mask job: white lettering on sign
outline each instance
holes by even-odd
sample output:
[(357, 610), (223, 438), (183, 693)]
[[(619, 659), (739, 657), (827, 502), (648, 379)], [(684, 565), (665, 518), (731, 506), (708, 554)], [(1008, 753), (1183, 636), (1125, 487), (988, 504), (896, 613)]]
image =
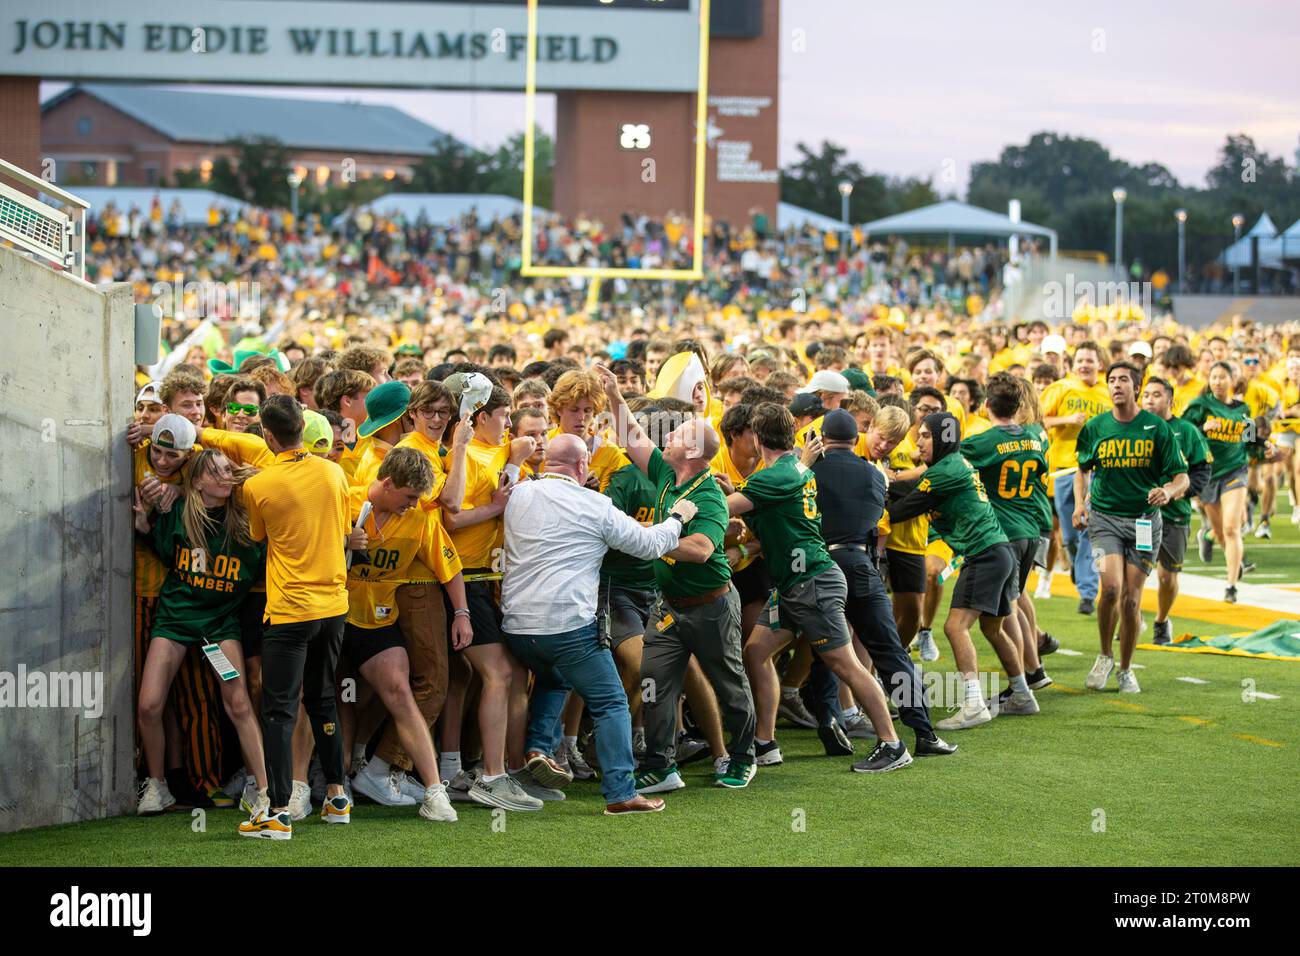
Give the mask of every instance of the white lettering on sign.
[(716, 107), (720, 116), (732, 116), (755, 117), (759, 116), (761, 111), (771, 106), (772, 102), (771, 97), (721, 96), (710, 96), (708, 102), (710, 107)]
[(717, 141), (718, 171), (717, 177), (719, 182), (775, 183), (779, 181), (779, 169), (765, 169), (761, 160), (751, 158), (753, 143), (746, 141), (721, 141)]

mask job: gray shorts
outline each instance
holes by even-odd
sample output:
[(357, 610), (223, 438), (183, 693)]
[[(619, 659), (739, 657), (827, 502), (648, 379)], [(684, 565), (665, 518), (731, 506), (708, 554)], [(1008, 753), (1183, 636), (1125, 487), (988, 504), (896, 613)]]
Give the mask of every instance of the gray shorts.
[(601, 581), (600, 590), (601, 607), (608, 606), (609, 618), (609, 634), (611, 647), (615, 648), (631, 637), (644, 636), (658, 592), (629, 588)]
[(1011, 549), (1016, 559), (1017, 567), (1015, 578), (1017, 587), (1015, 598), (1024, 592), (1028, 577), (1034, 565), (1035, 556), (1039, 549), (1041, 539), (1037, 538), (1023, 539), (1009, 542)]
[(1033, 558), (1033, 565), (1046, 571), (1048, 567), (1047, 561), (1052, 540), (1050, 534), (1039, 538)]
[(1216, 479), (1212, 479), (1201, 492), (1199, 499), (1202, 504), (1218, 504), (1224, 492), (1247, 486), (1248, 476), (1248, 467), (1244, 467)]
[(1017, 556), (1015, 545), (1004, 542), (993, 546), (973, 556), (967, 557), (960, 570), (951, 600), (951, 607), (976, 610), (982, 615), (1005, 617), (1009, 615), (1015, 602), (1019, 598)]
[(1122, 555), (1126, 563), (1149, 574), (1154, 567), (1157, 549), (1162, 541), (1163, 529), (1162, 517), (1158, 511), (1143, 516), (1152, 521), (1152, 536), (1153, 550), (1148, 552), (1138, 551), (1136, 545), (1136, 518), (1113, 516), (1090, 510), (1087, 532), (1092, 545), (1093, 556), (1099, 565), (1101, 555)]
[(1170, 573), (1177, 573), (1182, 571), (1190, 532), (1190, 526), (1171, 523), (1165, 523), (1162, 532), (1158, 558), (1159, 566)]
[(820, 654), (849, 644), (851, 639), (845, 615), (847, 585), (843, 571), (836, 565), (794, 585), (788, 590), (779, 593), (778, 606), (781, 626), (808, 640), (813, 650)]

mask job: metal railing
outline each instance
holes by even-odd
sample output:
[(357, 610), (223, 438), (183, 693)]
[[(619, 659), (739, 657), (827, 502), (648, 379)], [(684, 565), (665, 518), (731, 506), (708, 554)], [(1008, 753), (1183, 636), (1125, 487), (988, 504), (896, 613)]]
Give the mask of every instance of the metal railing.
[(9, 241), (17, 247), (57, 264), (79, 278), (85, 279), (85, 217), (90, 203), (0, 158), (0, 175), (52, 197), (64, 204), (64, 208), (59, 208), (27, 195), (0, 180), (0, 239)]

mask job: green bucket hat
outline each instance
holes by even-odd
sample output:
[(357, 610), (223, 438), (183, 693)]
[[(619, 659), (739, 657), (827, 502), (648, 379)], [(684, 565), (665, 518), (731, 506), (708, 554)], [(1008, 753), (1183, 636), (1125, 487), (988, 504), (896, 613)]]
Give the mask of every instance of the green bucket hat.
[(216, 376), (231, 374), (237, 374), (244, 361), (254, 356), (267, 355), (275, 360), (277, 368), (282, 372), (288, 372), (291, 366), (284, 354), (277, 350), (266, 352), (256, 349), (241, 349), (235, 351), (232, 364), (218, 359), (209, 359), (208, 364), (209, 370)]
[(874, 396), (876, 394), (872, 384), (871, 378), (864, 372), (854, 368), (844, 369), (842, 373), (853, 389), (865, 391), (869, 394)]
[(365, 401), (367, 417), (358, 430), (359, 437), (367, 437), (397, 420), (406, 412), (409, 402), (411, 390), (404, 382), (391, 381), (382, 384), (373, 389), (367, 395)]

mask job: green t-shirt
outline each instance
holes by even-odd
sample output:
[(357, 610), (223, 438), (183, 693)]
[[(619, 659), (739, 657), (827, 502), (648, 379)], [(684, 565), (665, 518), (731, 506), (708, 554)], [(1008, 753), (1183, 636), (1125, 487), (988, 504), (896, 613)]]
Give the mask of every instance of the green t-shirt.
[[(1204, 462), (1211, 461), (1208, 445), (1202, 432), (1194, 425), (1178, 417), (1172, 417), (1167, 422), (1189, 467)], [(1167, 523), (1182, 526), (1189, 526), (1192, 513), (1192, 504), (1186, 496), (1161, 508), (1162, 519)]]
[(1046, 492), (1046, 478), (1048, 469), (1043, 442), (1029, 429), (1019, 426), (995, 426), (963, 440), (960, 447), (961, 454), (978, 472), (1003, 532), (1010, 541), (1037, 539), (1042, 534), (1044, 512), (1050, 513)]
[(1156, 510), (1147, 501), (1151, 490), (1170, 481), (1175, 475), (1187, 472), (1187, 464), (1171, 429), (1164, 420), (1144, 409), (1139, 409), (1135, 418), (1124, 424), (1110, 411), (1090, 418), (1078, 435), (1078, 461), (1080, 470), (1093, 472), (1090, 495), (1092, 511), (1114, 516), (1136, 518)]
[(725, 497), (712, 475), (709, 463), (705, 462), (703, 470), (681, 485), (677, 485), (675, 473), (658, 449), (653, 449), (648, 464), (648, 479), (655, 492), (655, 512), (652, 523), (664, 521), (678, 499), (685, 497), (697, 506), (697, 514), (682, 530), (681, 537), (704, 533), (713, 544), (714, 550), (707, 562), (701, 564), (674, 560), (666, 556), (653, 562), (655, 579), (662, 594), (670, 598), (698, 596), (725, 586), (730, 582), (731, 574), (723, 544), (729, 517)]
[[(209, 538), (205, 549), (191, 549), (182, 522), (183, 502), (178, 501), (168, 513), (159, 514), (151, 540), (163, 563), (169, 570), (161, 590), (152, 636), (169, 638), (184, 643), (206, 643), (240, 638), (238, 608), (254, 584), (263, 579), (265, 545), (257, 543), (242, 545), (227, 541), (223, 527), (219, 527)], [(209, 512), (221, 522), (223, 507)]]
[(950, 453), (928, 468), (918, 483), (917, 490), (927, 492), (939, 501), (939, 510), (930, 513), (930, 525), (955, 553), (970, 557), (1008, 540), (992, 507), (979, 473), (960, 453)]
[(777, 591), (788, 591), (794, 585), (834, 566), (821, 535), (821, 514), (818, 508), (816, 479), (813, 470), (806, 468), (792, 452), (753, 474), (740, 492), (753, 503), (754, 510), (743, 516), (762, 544), (764, 561)]
[[(1254, 421), (1247, 404), (1235, 400), (1228, 404), (1221, 402), (1207, 391), (1190, 402), (1181, 417), (1204, 435), (1212, 457), (1212, 479), (1218, 479), (1248, 466), (1247, 446), (1255, 439)], [(1205, 429), (1206, 422), (1210, 422), (1210, 430)]]
[[(604, 492), (618, 509), (646, 527), (653, 525), (657, 497), (656, 490), (646, 475), (633, 464), (627, 464), (612, 475)], [(653, 561), (636, 558), (615, 550), (609, 550), (601, 565), (601, 579), (623, 587), (649, 591), (657, 587)]]

